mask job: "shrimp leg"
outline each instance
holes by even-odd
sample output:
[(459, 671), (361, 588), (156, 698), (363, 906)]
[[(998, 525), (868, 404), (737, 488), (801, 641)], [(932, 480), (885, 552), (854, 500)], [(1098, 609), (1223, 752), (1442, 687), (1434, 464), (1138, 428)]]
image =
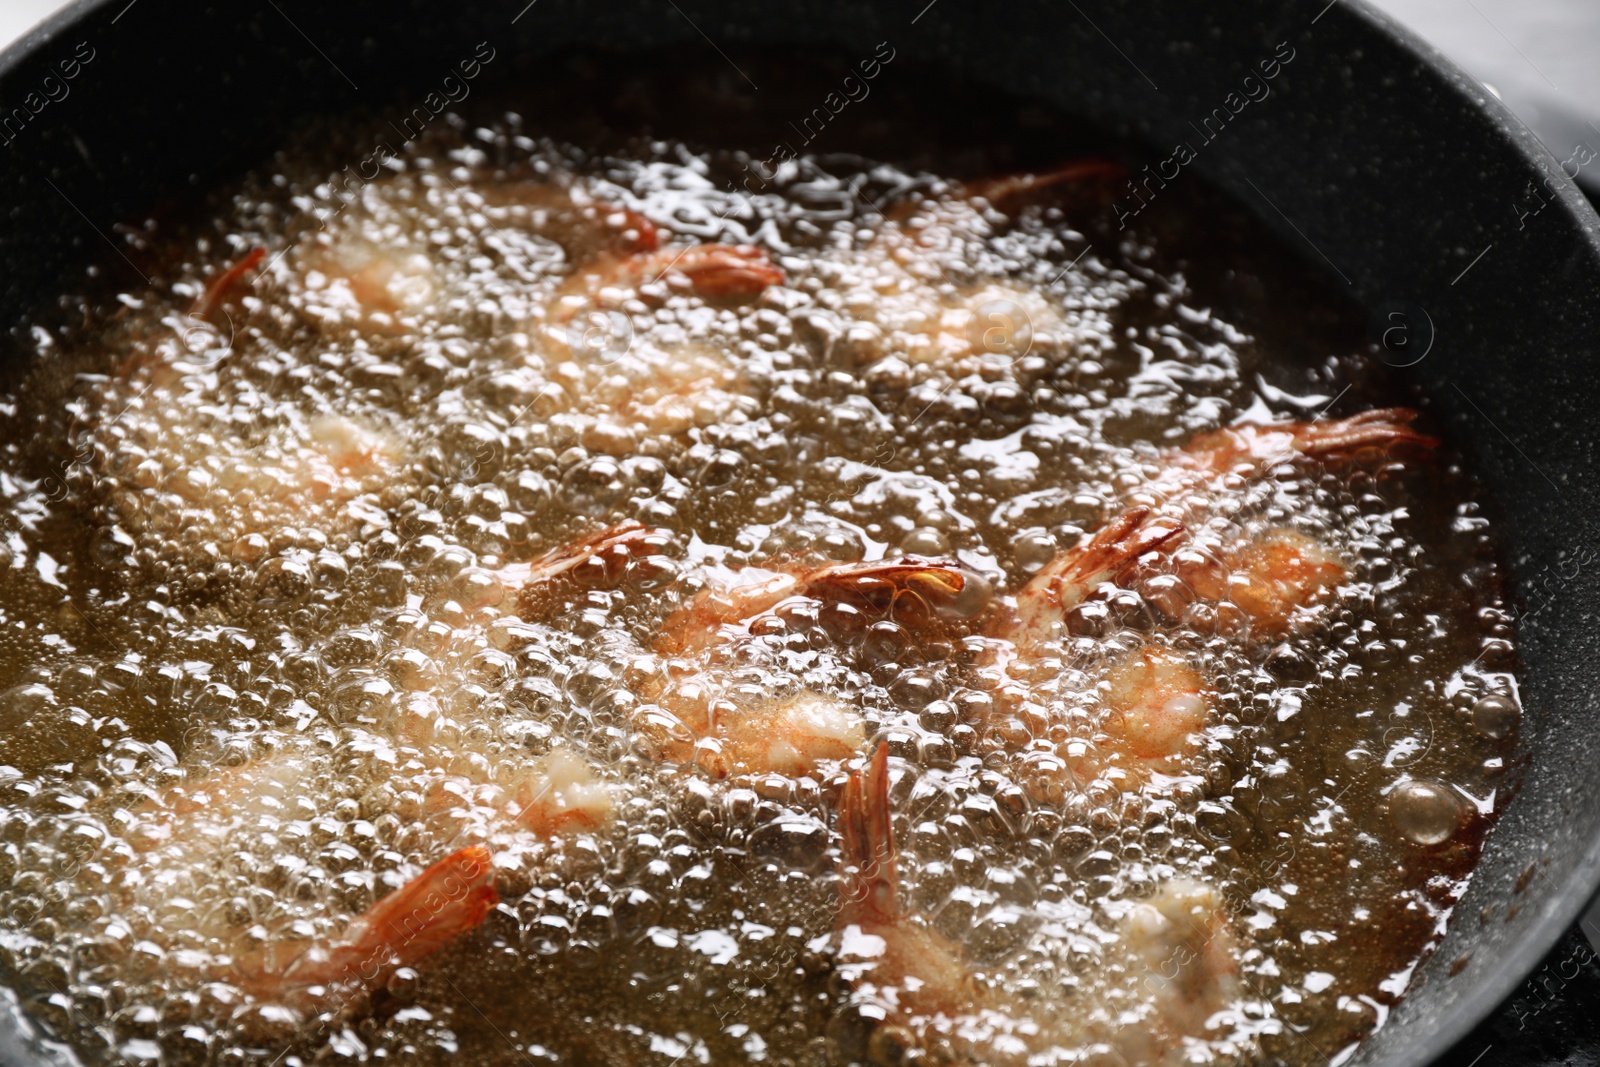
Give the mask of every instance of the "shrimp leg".
[(1073, 162), (1044, 173), (1026, 173), (1014, 174), (962, 183), (961, 192), (968, 197), (984, 199), (997, 206), (1029, 194), (1063, 185), (1070, 185), (1093, 180), (1119, 180), (1128, 177), (1129, 171), (1124, 165), (1109, 160), (1090, 158)]
[(628, 520), (586, 537), (557, 547), (534, 561), (504, 567), (495, 573), (506, 587), (517, 591), (520, 608), (531, 617), (546, 615), (558, 600), (575, 586), (610, 588), (621, 582), (629, 562), (660, 553), (661, 548), (673, 538), (670, 531), (649, 527), (634, 520)]
[(266, 248), (254, 247), (208, 285), (189, 313), (191, 317), (207, 320), (218, 326), (215, 316), (230, 293), (243, 279), (248, 272), (256, 268), (266, 256)]
[(1149, 506), (1134, 506), (1093, 535), (1085, 537), (1079, 546), (1056, 557), (1018, 593), (1015, 614), (1002, 621), (1000, 635), (1029, 650), (1049, 638), (1068, 613), (1103, 583), (1122, 581), (1148, 553), (1169, 551), (1185, 535), (1182, 524), (1158, 516)]

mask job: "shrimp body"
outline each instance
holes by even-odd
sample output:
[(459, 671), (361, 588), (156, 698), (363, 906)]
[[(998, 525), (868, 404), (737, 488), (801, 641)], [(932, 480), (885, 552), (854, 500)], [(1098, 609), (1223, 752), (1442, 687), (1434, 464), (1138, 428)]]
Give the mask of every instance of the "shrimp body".
[(411, 453), (397, 433), (356, 413), (320, 413), (242, 432), (236, 424), (214, 419), (215, 367), (232, 352), (236, 330), (228, 309), (265, 253), (256, 248), (215, 277), (181, 320), (168, 320), (173, 336), (139, 340), (136, 354), (118, 366), (116, 390), (130, 392), (116, 417), (90, 429), (114, 453), (133, 445), (142, 461), (134, 470), (113, 462), (104, 481), (118, 520), (132, 530), (153, 529), (163, 534), (218, 543), (224, 550), (244, 537), (258, 543), (239, 546), (250, 563), (265, 547), (264, 539), (280, 529), (312, 526), (329, 535), (347, 533), (370, 519), (376, 510), (365, 501), (398, 482)]
[(958, 233), (987, 233), (989, 228), (979, 212), (962, 205), (937, 212), (929, 225), (918, 232), (888, 226), (850, 259), (840, 297), (857, 322), (849, 333), (857, 360), (867, 362), (894, 355), (914, 367), (953, 369), (967, 361), (992, 356), (1010, 360), (1066, 339), (1066, 327), (1059, 311), (1041, 294), (990, 278), (957, 285), (949, 281), (938, 262)]
[(1178, 876), (1163, 882), (1150, 898), (1136, 905), (1122, 920), (1119, 931), (1130, 973), (1136, 976), (1148, 1005), (1139, 1025), (1120, 1027), (1114, 1039), (1128, 1063), (1181, 1062), (1186, 1040), (1211, 1038), (1227, 1019), (1226, 1014), (1239, 1001), (1242, 988), (1238, 975), (1242, 945), (1216, 888), (1190, 877)]
[(307, 285), (317, 292), (323, 320), (333, 323), (353, 322), (365, 331), (386, 332), (398, 330), (404, 317), (425, 313), (435, 305), (441, 287), (432, 262), (425, 253), (402, 246), (377, 245), (347, 234), (311, 257)]
[(707, 244), (661, 247), (659, 230), (643, 215), (624, 208), (604, 212), (613, 239), (585, 252), (580, 247), (595, 240), (572, 243), (575, 265), (547, 302), (538, 319), (548, 353), (560, 362), (560, 382), (551, 381), (540, 401), (540, 414), (613, 424), (611, 432), (597, 435), (600, 448), (620, 454), (631, 452), (638, 433), (677, 434), (696, 426), (746, 420), (756, 409), (752, 388), (736, 355), (704, 341), (637, 335), (631, 305), (642, 287), (659, 285), (706, 300), (731, 301), (754, 297), (785, 280), (785, 274), (760, 248), (750, 245)]
[(600, 200), (576, 181), (560, 179), (531, 183), (512, 183), (491, 192), (491, 199), (536, 209), (544, 226), (568, 254), (573, 267), (548, 309), (550, 321), (562, 324), (589, 307), (614, 304), (642, 285), (664, 282), (710, 300), (756, 296), (770, 286), (784, 284), (785, 274), (759, 246), (709, 243), (662, 247), (662, 231), (644, 213)]
[(1116, 740), (1116, 748), (1139, 771), (1159, 770), (1174, 774), (1183, 768), (1183, 760), (1196, 749), (1195, 735), (1205, 727), (1210, 711), (1210, 696), (1201, 676), (1177, 653), (1157, 646), (1148, 646), (1130, 656), (1110, 672), (1107, 705), (1111, 714), (1108, 729)]
[(609, 825), (613, 817), (612, 790), (583, 759), (560, 746), (492, 781), (469, 774), (441, 772), (429, 789), (426, 802), (427, 815), (443, 830), (441, 836), (457, 837), (463, 833), (482, 835), (529, 832), (542, 840), (597, 833)]
[(709, 775), (720, 779), (739, 772), (769, 772), (793, 778), (808, 774), (827, 762), (842, 762), (856, 756), (865, 740), (865, 726), (858, 710), (847, 702), (807, 688), (750, 703), (717, 702), (703, 712), (694, 701), (697, 686), (688, 683), (658, 695), (664, 705), (678, 712), (677, 721), (701, 726), (699, 739), (681, 736), (661, 742), (660, 756), (678, 762), (694, 761)]
[(878, 1030), (866, 1040), (869, 1062), (899, 1062), (929, 1021), (965, 1020), (975, 1024), (968, 1033), (988, 1036), (981, 1062), (1031, 1062), (1028, 1054), (1049, 1044), (1066, 1045), (1109, 1039), (1130, 1063), (1179, 1062), (1189, 1041), (1213, 1038), (1242, 991), (1238, 975), (1242, 945), (1219, 892), (1205, 883), (1181, 875), (1164, 881), (1150, 898), (1135, 905), (1119, 922), (1113, 956), (1137, 985), (1140, 1018), (1107, 1014), (1099, 1005), (1077, 1005), (1078, 1012), (1040, 1026), (994, 988), (978, 983), (960, 948), (900, 905), (889, 797), (887, 745), (879, 745), (864, 772), (852, 773), (839, 804), (842, 887), (836, 927), (838, 968), (856, 1000), (874, 1004)]
[(1201, 674), (1177, 652), (1157, 645), (1148, 645), (1125, 657), (1110, 669), (1103, 684), (1101, 731), (1104, 741), (1098, 746), (1028, 752), (1023, 758), (1022, 784), (1030, 796), (1041, 803), (1057, 804), (1098, 778), (1126, 792), (1143, 788), (1159, 775), (1176, 776), (1193, 772), (1203, 733), (1212, 716), (1214, 695)]
[(1337, 553), (1315, 538), (1288, 528), (1273, 528), (1256, 534), (1235, 550), (1223, 554), (1221, 559), (1200, 557), (1193, 561), (1179, 558), (1175, 570), (1199, 599), (1212, 601), (1231, 600), (1250, 620), (1253, 634), (1270, 637), (1283, 633), (1302, 609), (1313, 608), (1327, 600), (1348, 577), (1348, 567)]
[(868, 614), (932, 625), (965, 588), (967, 577), (952, 563), (909, 557), (900, 560), (832, 564), (783, 570), (745, 569), (730, 581), (706, 587), (665, 621), (655, 642), (655, 652), (666, 659), (667, 677), (656, 684), (652, 698), (666, 713), (666, 725), (652, 741), (661, 758), (684, 762), (692, 755), (704, 770), (720, 778), (735, 772), (772, 772), (792, 777), (811, 772), (824, 763), (854, 757), (864, 740), (864, 723), (854, 705), (810, 689), (731, 700), (717, 696), (728, 657), (762, 617), (783, 606), (815, 602), (846, 604)]
[(1070, 330), (1059, 308), (1041, 292), (992, 277), (954, 280), (946, 267), (965, 259), (967, 244), (983, 241), (996, 230), (996, 209), (1008, 210), (1040, 194), (1126, 172), (1118, 164), (1085, 159), (1042, 174), (1020, 174), (956, 184), (947, 195), (931, 201), (903, 202), (889, 209), (884, 227), (847, 262), (841, 302), (855, 315), (857, 325), (850, 333), (854, 351), (863, 362), (894, 356), (912, 366), (957, 371), (996, 358), (1008, 364), (1036, 349), (1043, 351), (1070, 345)]

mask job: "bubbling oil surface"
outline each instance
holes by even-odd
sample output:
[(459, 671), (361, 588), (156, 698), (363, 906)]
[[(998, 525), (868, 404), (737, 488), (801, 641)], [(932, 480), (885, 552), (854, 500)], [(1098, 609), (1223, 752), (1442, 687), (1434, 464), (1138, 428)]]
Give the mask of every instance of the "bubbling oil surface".
[[(875, 1052), (872, 1010), (839, 974), (838, 801), (853, 760), (803, 775), (710, 775), (643, 745), (661, 620), (715, 575), (769, 561), (951, 556), (1002, 598), (1108, 518), (1195, 433), (1244, 418), (1309, 417), (1408, 398), (1360, 348), (1346, 312), (1241, 220), (1243, 249), (1198, 234), (1209, 194), (1193, 189), (1121, 234), (1094, 190), (1068, 189), (1004, 211), (973, 205), (936, 169), (802, 156), (750, 193), (730, 157), (659, 139), (605, 154), (527, 135), (517, 116), (439, 130), (354, 191), (315, 153), (244, 182), (210, 219), (151, 235), (143, 249), (152, 283), (32, 332), (36, 357), (5, 397), (5, 590), (0, 594), (2, 967), (27, 1017), (86, 1062), (222, 1063), (340, 1061), (828, 1063)], [(1206, 499), (1200, 523), (1221, 539), (1290, 526), (1347, 560), (1350, 576), (1320, 614), (1279, 640), (1251, 639), (1225, 602), (1163, 616), (1152, 588), (1110, 589), (1081, 606), (1021, 694), (998, 691), (971, 641), (802, 605), (770, 617), (716, 661), (718, 691), (736, 700), (809, 690), (848, 701), (892, 752), (901, 903), (959, 949), (991, 1017), (925, 1019), (910, 1054), (932, 1062), (1321, 1061), (1377, 1024), (1442, 931), (1493, 817), (1515, 718), (1513, 652), (1490, 535), (1469, 476), (1440, 457), (1384, 475), (1291, 461)], [(502, 904), (478, 930), (366, 994), (280, 994), (240, 976), (289, 946), (339, 936), (362, 911), (452, 849), (482, 841), (493, 849)], [(1181, 650), (1215, 694), (1194, 770), (1128, 790), (1097, 778), (1045, 798), (1029, 788), (1027, 755), (1111, 745), (1099, 703), (1108, 666), (1150, 641)], [(1128, 914), (1178, 876), (1211, 887), (1238, 939), (1237, 989), (1209, 1027), (1178, 1036), (1157, 996), (1181, 962), (1129, 954)], [(663, 281), (592, 292), (570, 320), (555, 310), (572, 277), (637, 237), (640, 215), (662, 228), (672, 248), (703, 240), (761, 245), (787, 276), (754, 299), (709, 299)], [(556, 747), (582, 758), (615, 800), (608, 827), (549, 839), (509, 826), (490, 801), (467, 799), (437, 818), (438, 774), (506, 788)], [(664, 553), (536, 618), (496, 582), (494, 572), (624, 518), (672, 531)], [(188, 314), (210, 279), (257, 244), (269, 257), (219, 318)]]

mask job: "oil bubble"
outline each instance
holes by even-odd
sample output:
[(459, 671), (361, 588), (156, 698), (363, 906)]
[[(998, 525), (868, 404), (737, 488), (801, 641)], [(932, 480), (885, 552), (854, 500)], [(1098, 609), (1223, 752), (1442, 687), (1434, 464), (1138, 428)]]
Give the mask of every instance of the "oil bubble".
[(1449, 840), (1458, 829), (1462, 815), (1462, 805), (1448, 787), (1433, 781), (1409, 779), (1396, 786), (1389, 796), (1390, 815), (1397, 829), (1408, 840), (1421, 845), (1437, 845)]
[(1481, 698), (1474, 703), (1471, 713), (1473, 723), (1476, 728), (1491, 738), (1500, 739), (1508, 737), (1516, 730), (1520, 717), (1520, 709), (1514, 700), (1502, 694), (1491, 694)]
[(599, 456), (581, 462), (566, 474), (561, 482), (560, 500), (571, 511), (591, 517), (605, 517), (629, 494), (629, 483), (619, 464), (609, 457)]

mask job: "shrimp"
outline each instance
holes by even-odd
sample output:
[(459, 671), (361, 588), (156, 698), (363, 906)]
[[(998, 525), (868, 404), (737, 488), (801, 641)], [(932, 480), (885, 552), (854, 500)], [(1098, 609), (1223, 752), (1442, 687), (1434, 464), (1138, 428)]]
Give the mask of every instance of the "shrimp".
[(1153, 643), (1128, 654), (1109, 669), (1099, 688), (1101, 745), (1039, 746), (1020, 755), (1020, 779), (1024, 789), (1036, 802), (1055, 805), (1099, 778), (1128, 793), (1140, 789), (1164, 776), (1169, 778), (1194, 773), (1202, 745), (1203, 733), (1213, 714), (1214, 694), (1200, 673), (1181, 654)]
[[(1200, 513), (1212, 506), (1217, 495), (1261, 477), (1278, 464), (1301, 456), (1325, 465), (1357, 465), (1384, 469), (1398, 464), (1406, 455), (1427, 454), (1438, 446), (1438, 440), (1411, 428), (1417, 412), (1400, 408), (1370, 410), (1349, 418), (1272, 424), (1239, 424), (1195, 436), (1188, 444), (1168, 454), (1168, 465), (1133, 497), (1146, 505), (1161, 505), (1180, 514)], [(1173, 570), (1193, 599), (1231, 602), (1248, 619), (1252, 636), (1267, 640), (1281, 635), (1298, 620), (1315, 618), (1310, 611), (1328, 600), (1348, 576), (1348, 565), (1333, 548), (1306, 534), (1283, 526), (1255, 530), (1240, 543), (1209, 552), (1199, 546), (1176, 553)], [(1181, 610), (1181, 597), (1177, 605), (1159, 605), (1170, 614)]]
[(230, 299), (243, 285), (249, 272), (259, 266), (267, 254), (264, 248), (254, 247), (210, 280), (183, 315), (168, 315), (160, 321), (166, 329), (153, 335), (135, 338), (134, 352), (117, 364), (114, 376), (125, 379), (140, 375), (148, 379), (148, 387), (171, 388), (181, 383), (185, 375), (208, 367), (230, 351), (237, 329), (226, 309)]
[[(1232, 602), (1250, 622), (1252, 633), (1265, 639), (1283, 634), (1298, 619), (1311, 619), (1310, 611), (1326, 602), (1348, 576), (1348, 567), (1340, 555), (1318, 539), (1287, 527), (1269, 527), (1250, 536), (1244, 543), (1218, 556), (1186, 551), (1176, 556), (1174, 571), (1198, 600)], [(1181, 608), (1162, 603), (1163, 610), (1173, 615)]]
[(1214, 1037), (1230, 1023), (1229, 1013), (1238, 1009), (1242, 987), (1238, 974), (1243, 947), (1235, 926), (1226, 913), (1222, 896), (1214, 887), (1190, 877), (1176, 876), (1162, 883), (1153, 895), (1130, 910), (1119, 925), (1121, 947), (1126, 956), (1128, 972), (1137, 980), (1139, 999), (1145, 1003), (1140, 1019), (1125, 1019), (1113, 1038), (1119, 1051), (1128, 1063), (1188, 1062), (1182, 1057), (1187, 1041)]
[(913, 367), (959, 369), (977, 359), (1002, 368), (1034, 350), (1047, 351), (1070, 344), (1070, 331), (1061, 311), (1043, 294), (996, 277), (954, 280), (942, 264), (966, 258), (965, 245), (986, 239), (996, 229), (995, 209), (1005, 209), (1036, 194), (1126, 172), (1119, 165), (1095, 159), (1067, 165), (1049, 173), (1016, 175), (956, 185), (948, 196), (924, 203), (895, 205), (885, 217), (886, 225), (843, 265), (842, 302), (857, 320), (848, 337), (859, 363), (897, 356)]
[(437, 305), (442, 284), (435, 266), (426, 253), (405, 243), (378, 244), (345, 230), (326, 245), (318, 244), (305, 261), (305, 286), (313, 298), (306, 303), (306, 312), (325, 328), (341, 329), (352, 324), (367, 333), (399, 333), (408, 321), (425, 315)]
[[(1184, 446), (1168, 453), (1162, 471), (1132, 494), (1130, 506), (1112, 522), (1048, 564), (1017, 593), (1015, 611), (999, 620), (999, 635), (1013, 642), (1019, 655), (1035, 657), (1057, 636), (1067, 614), (1100, 584), (1122, 584), (1154, 573), (1153, 564), (1173, 555), (1186, 541), (1186, 517), (1210, 508), (1218, 495), (1233, 491), (1241, 482), (1260, 478), (1279, 462), (1302, 456), (1324, 463), (1390, 464), (1407, 450), (1429, 451), (1439, 442), (1410, 428), (1416, 413), (1405, 409), (1379, 409), (1345, 419), (1260, 425), (1246, 423), (1198, 435)], [(1270, 633), (1282, 630), (1296, 609), (1322, 601), (1343, 579), (1346, 568), (1335, 553), (1304, 535), (1276, 529), (1218, 560), (1199, 553), (1180, 561), (1177, 570), (1200, 598), (1216, 599), (1239, 592), (1239, 607)]]
[(1194, 735), (1207, 723), (1210, 699), (1200, 675), (1178, 654), (1158, 646), (1148, 646), (1129, 656), (1110, 673), (1107, 703), (1114, 717), (1110, 727), (1120, 752), (1148, 768), (1168, 769), (1181, 756), (1195, 748)]
[[(103, 499), (108, 521), (136, 535), (147, 532), (172, 544), (199, 544), (211, 559), (228, 556), (247, 564), (257, 563), (278, 531), (311, 528), (330, 538), (353, 532), (380, 513), (372, 498), (395, 486), (411, 454), (401, 435), (357, 412), (286, 413), (284, 418), (242, 426), (227, 408), (235, 382), (226, 367), (244, 338), (233, 307), (266, 252), (257, 247), (220, 271), (193, 302), (187, 315), (162, 320), (168, 330), (134, 340), (132, 355), (119, 362), (94, 399), (95, 414), (82, 422), (83, 454), (98, 474), (94, 491)], [(249, 395), (255, 386), (242, 383), (237, 391)]]
[[(917, 915), (907, 913), (901, 906), (889, 796), (888, 745), (880, 743), (864, 772), (851, 773), (839, 805), (842, 888), (837, 921), (839, 970), (856, 999), (874, 1002), (881, 1008), (881, 1032), (872, 1034), (867, 1047), (904, 1052), (915, 1042), (917, 1020), (939, 1015), (954, 1016), (975, 1012), (985, 991), (974, 982), (960, 949)], [(872, 1062), (895, 1062), (882, 1054), (869, 1057)]]
[[(1431, 450), (1438, 442), (1410, 428), (1415, 412), (1386, 408), (1346, 419), (1267, 425), (1243, 424), (1199, 435), (1169, 455), (1161, 473), (1132, 493), (1130, 505), (1112, 521), (1051, 561), (1017, 592), (1013, 603), (992, 617), (996, 666), (1011, 676), (1028, 676), (1027, 667), (1047, 662), (1065, 634), (1070, 613), (1104, 586), (1125, 586), (1157, 577), (1166, 566), (1177, 584), (1150, 581), (1152, 603), (1169, 617), (1179, 618), (1194, 600), (1231, 602), (1248, 622), (1252, 639), (1274, 639), (1327, 601), (1347, 577), (1348, 569), (1336, 552), (1305, 534), (1285, 528), (1267, 528), (1222, 552), (1195, 543), (1187, 525), (1244, 481), (1262, 477), (1277, 463), (1301, 455), (1323, 463), (1388, 464), (1405, 450)], [(1124, 789), (1139, 789), (1159, 775), (1184, 774), (1198, 749), (1196, 740), (1210, 716), (1211, 696), (1197, 672), (1169, 650), (1148, 646), (1109, 670), (1103, 712), (1104, 747), (1097, 753), (1037, 749), (1022, 755), (1030, 795), (1054, 803), (1084, 782), (1104, 774)]]
[(934, 1026), (978, 1047), (966, 1050), (976, 1062), (1033, 1063), (1032, 1054), (1090, 1044), (1111, 1045), (1130, 1063), (1178, 1062), (1190, 1041), (1215, 1038), (1239, 1003), (1242, 986), (1238, 974), (1243, 945), (1218, 891), (1186, 875), (1169, 878), (1121, 918), (1108, 951), (1108, 974), (1131, 980), (1135, 1005), (1080, 1003), (1042, 1024), (999, 988), (981, 981), (961, 948), (901, 905), (889, 797), (888, 748), (880, 743), (865, 769), (851, 774), (839, 804), (841, 895), (836, 924), (837, 966), (862, 1017), (874, 1024), (869, 1034), (844, 1034), (856, 1047), (841, 1048), (843, 1059), (874, 1063), (898, 1063), (922, 1043)]
[(888, 745), (880, 743), (864, 770), (851, 773), (839, 804), (841, 892), (835, 928), (836, 968), (850, 991), (854, 1020), (869, 1024), (865, 1032), (849, 1026), (832, 1035), (844, 1061), (887, 1065), (906, 1062), (910, 1054), (936, 1042), (960, 1047), (961, 1061), (1019, 1065), (1032, 1062), (1031, 1054), (1080, 1039), (1090, 1028), (1074, 1015), (1039, 1023), (1021, 1002), (979, 976), (960, 946), (944, 936), (921, 915), (905, 909), (899, 899), (899, 878), (889, 799)]
[(592, 307), (615, 305), (629, 292), (647, 284), (662, 282), (707, 299), (734, 299), (758, 295), (770, 286), (784, 284), (785, 274), (758, 246), (749, 245), (701, 244), (678, 248), (651, 248), (626, 255), (603, 254), (578, 269), (565, 281), (552, 306), (552, 321), (564, 324), (579, 312)]
[(263, 999), (288, 1001), (306, 987), (348, 982), (369, 990), (397, 967), (413, 965), (479, 925), (497, 902), (489, 853), (481, 847), (459, 848), (372, 905), (337, 937), (319, 946), (300, 935), (273, 939), (263, 928), (237, 923), (222, 908), (195, 908), (186, 895), (214, 879), (213, 866), (242, 847), (253, 835), (277, 833), (285, 823), (310, 815), (302, 800), (306, 759), (287, 750), (237, 766), (212, 771), (192, 785), (171, 788), (140, 806), (129, 834), (141, 861), (122, 878), (134, 895), (167, 920), (156, 934), (172, 944), (204, 944), (215, 971)]
[(247, 440), (234, 429), (215, 426), (197, 394), (181, 386), (175, 389), (155, 387), (138, 391), (109, 423), (89, 430), (110, 455), (133, 448), (143, 461), (134, 467), (110, 465), (97, 488), (107, 496), (116, 521), (132, 532), (146, 531), (172, 540), (209, 542), (243, 562), (255, 563), (276, 530), (311, 527), (330, 537), (354, 532), (380, 512), (371, 500), (394, 485), (411, 454), (401, 435), (358, 414), (319, 414), (303, 421), (262, 428), (259, 439)]
[(508, 183), (489, 190), (486, 195), (493, 201), (516, 205), (537, 215), (538, 228), (562, 246), (573, 266), (547, 307), (548, 320), (560, 326), (585, 310), (616, 306), (642, 285), (661, 283), (706, 299), (735, 299), (759, 295), (768, 287), (785, 283), (785, 273), (758, 246), (711, 243), (663, 246), (663, 231), (645, 213), (604, 200), (568, 175), (559, 175), (544, 181)]
[(335, 214), (294, 246), (286, 258), (298, 289), (295, 310), (317, 329), (332, 338), (357, 333), (374, 341), (415, 331), (447, 307), (450, 285), (449, 263), (436, 258), (425, 235), (413, 233), (404, 205), (410, 198), (429, 196), (424, 180), (415, 175), (392, 175), (363, 187), (359, 196), (341, 203)]
[[(703, 244), (661, 248), (659, 230), (644, 214), (597, 200), (582, 185), (563, 176), (546, 181), (510, 183), (490, 191), (484, 200), (503, 207), (512, 203), (536, 216), (535, 227), (547, 244), (553, 239), (577, 266), (558, 288), (548, 310), (549, 321), (561, 325), (586, 308), (615, 305), (613, 298), (658, 280), (708, 299), (734, 299), (752, 296), (784, 280), (784, 274), (761, 249), (748, 245)], [(364, 196), (357, 211), (333, 232), (317, 235), (299, 258), (306, 290), (305, 312), (323, 327), (341, 330), (353, 326), (365, 333), (399, 333), (442, 306), (449, 281), (421, 240), (403, 236), (404, 223), (382, 196)], [(382, 240), (371, 234), (382, 225)]]
[(642, 436), (673, 438), (695, 428), (746, 422), (760, 413), (760, 405), (739, 358), (713, 342), (690, 339), (669, 340), (635, 334), (634, 322), (620, 311), (591, 310), (569, 322), (550, 326), (547, 332), (551, 351), (562, 360), (542, 390), (535, 408), (542, 416), (567, 423), (592, 451), (618, 456), (633, 455)]
[(651, 743), (662, 758), (684, 763), (692, 759), (713, 776), (769, 771), (792, 777), (813, 771), (823, 763), (852, 758), (865, 740), (860, 711), (840, 699), (806, 688), (787, 693), (740, 694), (736, 700), (720, 695), (729, 657), (778, 609), (813, 602), (843, 604), (869, 615), (899, 619), (922, 632), (939, 623), (942, 613), (957, 607), (968, 580), (953, 562), (907, 557), (901, 560), (798, 566), (775, 570), (748, 567), (729, 582), (710, 585), (668, 617), (657, 635), (653, 650), (665, 660), (666, 679), (656, 681), (652, 698), (660, 708), (651, 723)]
[(959, 183), (958, 191), (969, 200), (981, 199), (995, 206), (1011, 205), (1044, 191), (1054, 190), (1063, 185), (1069, 186), (1126, 178), (1129, 172), (1124, 165), (1110, 160), (1089, 158), (1072, 162), (1043, 173), (1024, 172)]
[[(1104, 694), (1105, 714), (1100, 725), (1106, 739), (1097, 758), (1079, 760), (1070, 770), (1079, 784), (1103, 777), (1125, 792), (1140, 789), (1158, 775), (1171, 777), (1194, 772), (1202, 735), (1213, 714), (1213, 694), (1200, 673), (1178, 652), (1156, 645), (1147, 645), (1124, 658), (1107, 673)], [(1060, 778), (1036, 777), (1029, 794), (1058, 803), (1065, 797)]]
[(785, 282), (785, 273), (756, 246), (723, 244), (663, 245), (663, 233), (645, 214), (598, 200), (579, 183), (562, 179), (502, 187), (497, 196), (533, 211), (541, 230), (557, 240), (565, 254), (566, 274), (529, 316), (528, 331), (542, 345), (539, 355), (549, 366), (537, 410), (542, 417), (570, 419), (595, 448), (620, 455), (632, 453), (639, 433), (675, 435), (697, 426), (744, 421), (759, 410), (736, 354), (710, 342), (683, 337), (682, 331), (649, 331), (634, 314), (642, 288), (657, 296), (665, 289), (708, 301), (743, 300)]
[[(498, 902), (492, 851), (482, 843), (458, 847), (374, 903), (333, 938), (311, 939), (297, 922), (283, 936), (228, 915), (224, 908), (196, 908), (186, 896), (217, 878), (216, 865), (260, 836), (300, 838), (292, 824), (315, 811), (303, 798), (308, 761), (303, 753), (286, 750), (234, 767), (213, 770), (192, 783), (151, 796), (135, 813), (129, 837), (136, 847), (137, 864), (122, 875), (125, 886), (165, 920), (155, 936), (174, 945), (204, 944), (213, 975), (231, 980), (259, 999), (292, 1004), (310, 987), (338, 985), (371, 992), (399, 967), (416, 965), (479, 926)], [(602, 830), (612, 818), (611, 790), (583, 760), (559, 747), (492, 783), (440, 768), (425, 775), (430, 782), (424, 814), (438, 840), (505, 834), (543, 840)]]
[(737, 773), (772, 773), (793, 778), (812, 773), (826, 763), (840, 763), (857, 755), (865, 740), (865, 725), (857, 708), (840, 698), (811, 689), (732, 700), (713, 698), (718, 689), (709, 681), (675, 679), (654, 693), (661, 710), (644, 718), (645, 740), (658, 759), (678, 763), (694, 763), (712, 777), (724, 778)]

